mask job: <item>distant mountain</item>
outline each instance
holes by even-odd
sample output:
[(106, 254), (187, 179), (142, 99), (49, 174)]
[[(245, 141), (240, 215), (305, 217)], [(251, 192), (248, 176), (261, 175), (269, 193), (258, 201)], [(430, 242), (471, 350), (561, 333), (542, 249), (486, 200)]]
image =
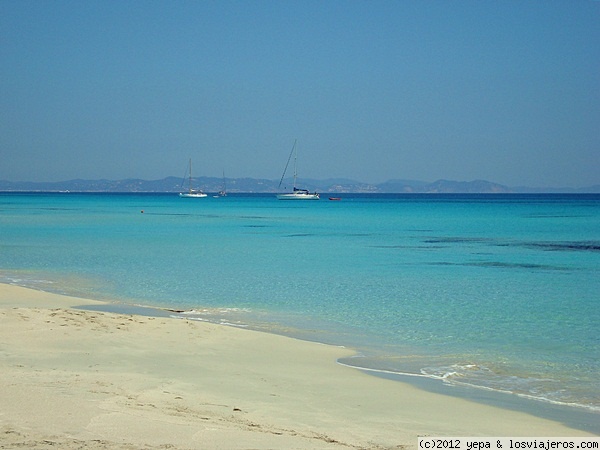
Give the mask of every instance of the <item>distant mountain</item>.
[(506, 186), (482, 180), (470, 181), (471, 182), (459, 181), (439, 180), (431, 183), (413, 180), (392, 180), (377, 185), (378, 192), (395, 193), (510, 193), (515, 191)]
[[(439, 180), (432, 183), (414, 180), (391, 180), (378, 184), (370, 184), (348, 179), (330, 179), (324, 180), (305, 179), (297, 181), (300, 186), (323, 193), (600, 193), (600, 185), (580, 189), (564, 188), (544, 188), (510, 187), (484, 180), (462, 181)], [(153, 192), (176, 193), (183, 189), (184, 179), (175, 177), (168, 177), (160, 180), (127, 179), (123, 180), (73, 180), (57, 182), (20, 182), (0, 181), (0, 191), (16, 192), (57, 192), (61, 191), (80, 192)], [(279, 187), (279, 182), (274, 180), (246, 178), (227, 178), (226, 183), (227, 191), (233, 193), (274, 193), (292, 189), (292, 179), (286, 179)], [(223, 179), (214, 177), (199, 177), (193, 179), (193, 185), (207, 192), (219, 192), (223, 187)]]
[(439, 180), (435, 182), (427, 185), (425, 187), (427, 193), (508, 193), (515, 192), (511, 188), (499, 184), (481, 180), (477, 180), (469, 182), (462, 182), (443, 180)]
[(149, 181), (138, 179), (114, 180), (86, 180), (80, 179), (57, 182), (14, 182), (0, 181), (0, 190), (5, 191), (42, 191), (53, 192), (60, 191), (83, 192), (166, 192), (175, 191), (180, 188), (182, 182), (182, 178), (169, 177), (161, 180)]
[(589, 187), (581, 188), (538, 188), (526, 187), (522, 186), (514, 188), (515, 192), (524, 193), (600, 193), (600, 185), (594, 185)]
[(407, 180), (395, 179), (393, 180), (389, 180), (376, 186), (382, 191), (380, 192), (391, 193), (406, 193), (423, 192), (430, 183), (414, 180)]

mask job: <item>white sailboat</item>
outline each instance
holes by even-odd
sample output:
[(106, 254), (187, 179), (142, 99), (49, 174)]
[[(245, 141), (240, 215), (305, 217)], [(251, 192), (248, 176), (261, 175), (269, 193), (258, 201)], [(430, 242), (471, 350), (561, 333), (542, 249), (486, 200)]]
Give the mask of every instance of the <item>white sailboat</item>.
[(305, 189), (300, 189), (296, 187), (297, 173), (297, 152), (296, 141), (295, 139), (294, 144), (279, 184), (279, 188), (282, 183), (290, 161), (292, 154), (294, 154), (294, 167), (293, 186), (293, 190), (291, 193), (287, 193), (277, 194), (277, 198), (280, 200), (318, 200), (321, 198), (317, 192), (312, 193)]
[(189, 164), (189, 188), (187, 192), (183, 192), (179, 193), (179, 196), (185, 198), (203, 198), (207, 197), (207, 194), (206, 194), (200, 190), (193, 189), (192, 186), (192, 161), (190, 157)]

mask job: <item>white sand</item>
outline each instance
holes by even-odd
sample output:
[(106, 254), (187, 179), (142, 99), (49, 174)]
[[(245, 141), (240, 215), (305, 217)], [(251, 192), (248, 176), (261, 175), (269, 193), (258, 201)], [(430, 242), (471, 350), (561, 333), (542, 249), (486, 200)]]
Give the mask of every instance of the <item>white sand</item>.
[(219, 449), (272, 449), (416, 448), (417, 436), (586, 436), (590, 434), (556, 423), (520, 413), (426, 392), (404, 383), (377, 378), (336, 363), (336, 359), (353, 353), (349, 350), (262, 333), (194, 321), (82, 311), (70, 307), (94, 302), (0, 284), (0, 448)]

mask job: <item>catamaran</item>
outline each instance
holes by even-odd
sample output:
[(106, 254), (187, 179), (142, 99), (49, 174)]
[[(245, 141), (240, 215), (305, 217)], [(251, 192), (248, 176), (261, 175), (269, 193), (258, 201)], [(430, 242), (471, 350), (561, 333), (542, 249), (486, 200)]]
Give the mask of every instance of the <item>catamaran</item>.
[(318, 200), (321, 198), (317, 192), (310, 193), (308, 189), (300, 189), (296, 187), (297, 173), (297, 145), (296, 147), (297, 140), (295, 140), (282, 176), (279, 185), (280, 188), (285, 176), (292, 154), (294, 155), (294, 167), (293, 186), (293, 190), (291, 193), (287, 193), (277, 194), (277, 198), (280, 200)]
[(180, 192), (179, 195), (180, 197), (189, 198), (204, 198), (208, 195), (201, 191), (203, 190), (197, 190), (192, 188), (192, 161), (190, 157), (189, 164), (189, 188), (187, 192)]

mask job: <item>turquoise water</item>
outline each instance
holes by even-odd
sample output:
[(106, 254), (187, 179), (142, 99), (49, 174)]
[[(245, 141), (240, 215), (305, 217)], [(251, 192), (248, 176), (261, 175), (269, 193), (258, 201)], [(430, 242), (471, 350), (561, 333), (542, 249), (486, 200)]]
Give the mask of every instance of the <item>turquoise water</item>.
[(342, 362), (393, 373), (407, 373), (441, 379), (446, 383), (497, 390), (600, 412), (600, 195), (459, 195), (421, 196), (415, 195), (347, 196), (338, 202), (282, 202), (269, 195), (231, 195), (225, 198), (187, 199), (161, 194), (0, 194), (0, 281), (74, 295), (183, 310), (188, 318), (225, 323), (358, 348), (359, 356)]

